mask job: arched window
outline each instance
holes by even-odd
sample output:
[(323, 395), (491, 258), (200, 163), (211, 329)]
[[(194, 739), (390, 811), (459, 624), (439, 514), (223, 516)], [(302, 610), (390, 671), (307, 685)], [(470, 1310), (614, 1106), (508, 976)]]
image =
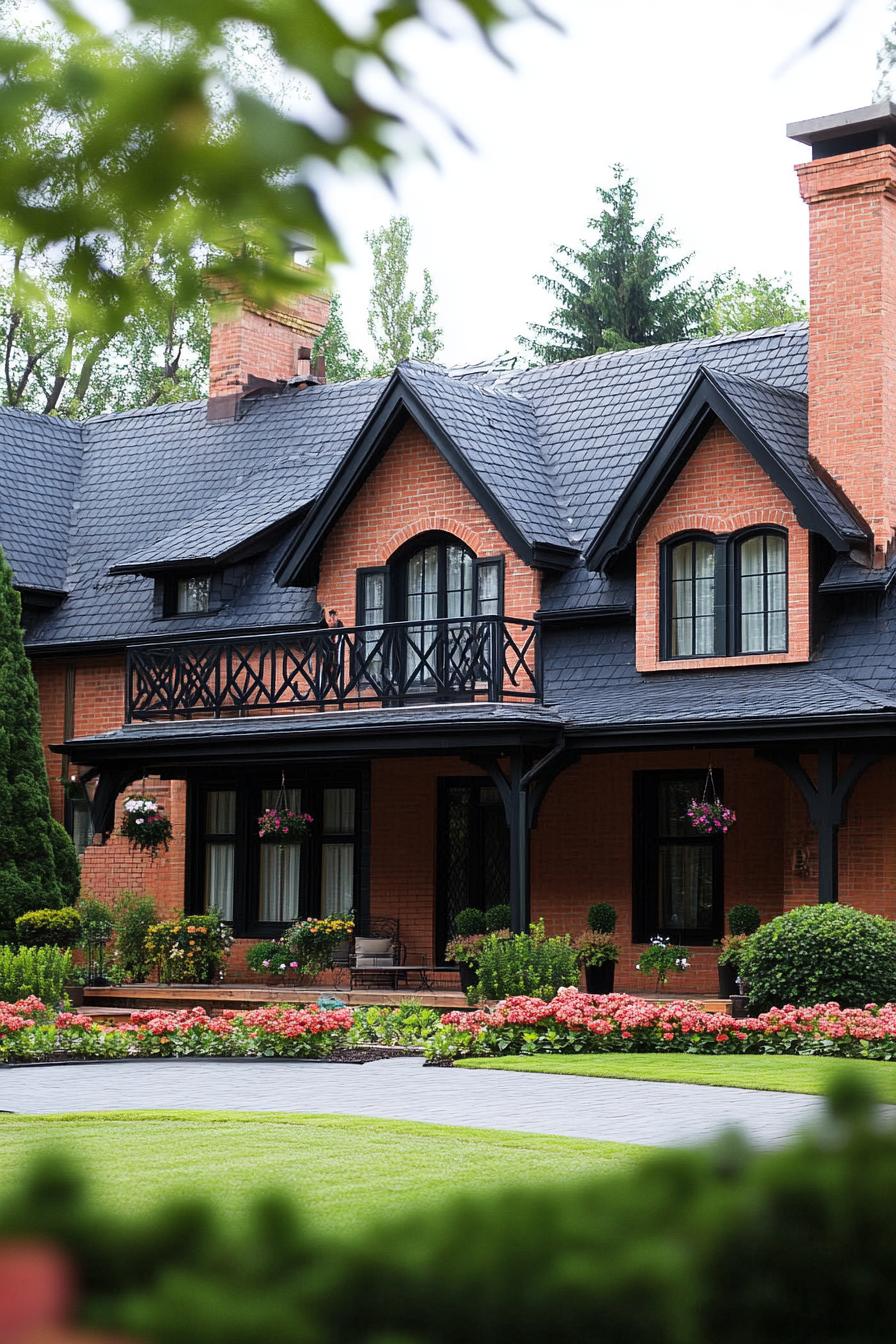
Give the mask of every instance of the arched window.
[(735, 648), (738, 653), (756, 653), (785, 651), (787, 647), (787, 551), (786, 536), (780, 531), (762, 530), (734, 538)]
[(669, 658), (702, 657), (711, 656), (717, 651), (716, 630), (716, 547), (715, 540), (699, 536), (692, 536), (668, 543), (666, 561), (666, 650)]

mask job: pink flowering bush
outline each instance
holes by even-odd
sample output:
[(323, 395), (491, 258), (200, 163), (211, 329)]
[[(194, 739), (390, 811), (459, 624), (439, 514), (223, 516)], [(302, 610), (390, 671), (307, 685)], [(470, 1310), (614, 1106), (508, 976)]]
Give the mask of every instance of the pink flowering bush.
[(201, 1007), (174, 1011), (154, 1009), (133, 1012), (124, 1024), (107, 1025), (84, 1013), (53, 1013), (34, 998), (12, 1003), (0, 1003), (0, 1062), (20, 1062), (52, 1058), (198, 1057), (219, 1056), (254, 1057), (324, 1057), (344, 1042), (353, 1022), (349, 1009), (324, 1010), (315, 1006), (270, 1006), (246, 1012), (231, 1010), (213, 1018)]
[(835, 1002), (799, 1008), (789, 1004), (743, 1020), (707, 1011), (687, 1002), (656, 1003), (624, 994), (592, 995), (571, 988), (561, 989), (551, 1001), (525, 997), (509, 998), (488, 1009), (443, 1014), (440, 1029), (425, 1045), (428, 1058), (438, 1060), (467, 1055), (481, 1056), (549, 1053), (672, 1052), (703, 1054), (785, 1054), (824, 1055), (885, 1060), (896, 1060), (896, 1004), (843, 1010)]
[(691, 799), (687, 809), (687, 818), (692, 828), (702, 834), (709, 835), (726, 834), (737, 819), (734, 810), (717, 800), (708, 802)]

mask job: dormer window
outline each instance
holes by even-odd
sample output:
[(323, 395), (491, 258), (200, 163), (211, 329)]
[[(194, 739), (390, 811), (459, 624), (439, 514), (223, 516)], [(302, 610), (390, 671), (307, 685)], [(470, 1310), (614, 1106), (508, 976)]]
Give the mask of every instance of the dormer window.
[(694, 659), (787, 651), (787, 536), (778, 529), (762, 529), (721, 537), (700, 534), (675, 537), (664, 543), (662, 551), (662, 657), (667, 660)]
[(209, 611), (211, 579), (209, 575), (186, 577), (177, 581), (175, 614), (186, 614), (203, 613)]

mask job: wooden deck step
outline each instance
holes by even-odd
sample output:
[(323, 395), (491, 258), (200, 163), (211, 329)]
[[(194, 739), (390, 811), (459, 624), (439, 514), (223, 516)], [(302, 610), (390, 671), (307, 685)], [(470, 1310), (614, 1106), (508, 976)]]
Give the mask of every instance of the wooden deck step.
[(273, 1003), (298, 1004), (316, 1003), (320, 996), (337, 998), (349, 1006), (396, 1006), (407, 1003), (414, 1003), (442, 1011), (468, 1006), (465, 995), (458, 991), (444, 990), (412, 992), (370, 989), (352, 991), (336, 986), (281, 987), (277, 986), (223, 984), (218, 986), (129, 985), (125, 986), (91, 987), (85, 991), (85, 1004), (96, 1008), (112, 1006), (127, 1010), (150, 1008), (181, 1008), (201, 1005), (211, 1011), (226, 1009), (251, 1008)]

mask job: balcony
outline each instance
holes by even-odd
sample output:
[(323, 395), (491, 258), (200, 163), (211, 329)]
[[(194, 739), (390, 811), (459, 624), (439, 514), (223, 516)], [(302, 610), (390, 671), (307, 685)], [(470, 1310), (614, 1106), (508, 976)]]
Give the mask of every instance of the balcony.
[(490, 615), (334, 629), (322, 627), (271, 636), (204, 639), (135, 645), (128, 648), (126, 721), (232, 717), (460, 701), (541, 701), (538, 623)]

